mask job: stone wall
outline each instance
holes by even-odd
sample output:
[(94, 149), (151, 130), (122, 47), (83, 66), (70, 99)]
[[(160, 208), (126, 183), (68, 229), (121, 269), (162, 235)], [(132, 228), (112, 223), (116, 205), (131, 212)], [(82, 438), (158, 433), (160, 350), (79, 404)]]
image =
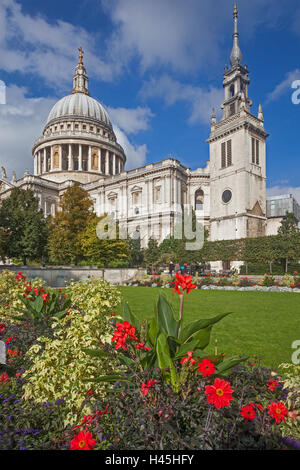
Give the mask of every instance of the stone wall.
[(138, 268), (106, 269), (101, 269), (94, 267), (58, 267), (48, 266), (44, 268), (39, 267), (4, 265), (0, 265), (0, 271), (5, 270), (10, 270), (23, 273), (28, 279), (41, 278), (50, 286), (55, 287), (64, 287), (70, 280), (79, 281), (85, 281), (90, 279), (93, 277), (97, 279), (99, 278), (103, 278), (112, 284), (116, 285), (120, 285), (129, 280), (135, 278), (140, 278), (147, 273), (145, 269)]

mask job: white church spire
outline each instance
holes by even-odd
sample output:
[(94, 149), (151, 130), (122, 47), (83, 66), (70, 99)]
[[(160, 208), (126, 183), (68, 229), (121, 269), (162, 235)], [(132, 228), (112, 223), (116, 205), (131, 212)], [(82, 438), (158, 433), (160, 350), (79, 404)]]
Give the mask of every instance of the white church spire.
[(234, 17), (234, 23), (233, 44), (233, 48), (230, 57), (230, 63), (232, 67), (236, 66), (241, 65), (242, 59), (242, 53), (239, 46), (239, 42), (238, 23), (238, 12), (236, 2), (234, 5), (233, 19)]

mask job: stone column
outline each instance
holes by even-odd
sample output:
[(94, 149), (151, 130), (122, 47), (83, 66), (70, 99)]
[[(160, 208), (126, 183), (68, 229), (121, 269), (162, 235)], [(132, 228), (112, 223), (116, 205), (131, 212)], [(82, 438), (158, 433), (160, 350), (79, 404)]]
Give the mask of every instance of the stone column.
[(50, 171), (53, 171), (53, 146), (51, 146), (50, 149), (51, 154), (50, 159)]
[(59, 145), (59, 170), (62, 171), (62, 145)]
[(79, 149), (78, 164), (78, 171), (82, 171), (82, 144), (79, 144)]
[(73, 170), (73, 163), (72, 148), (72, 144), (69, 144), (68, 151), (68, 171)]
[(106, 150), (106, 154), (104, 155), (106, 155), (105, 159), (106, 157), (105, 164), (105, 174), (108, 175), (109, 175), (109, 152), (110, 151)]
[(44, 151), (44, 157), (43, 168), (43, 172), (46, 173), (47, 171), (47, 149), (45, 146)]
[(38, 155), (34, 154), (34, 174), (37, 175), (37, 156)]
[(88, 148), (88, 171), (91, 171), (92, 169), (92, 148), (90, 145)]
[(116, 155), (117, 154), (113, 153), (113, 175), (116, 175)]

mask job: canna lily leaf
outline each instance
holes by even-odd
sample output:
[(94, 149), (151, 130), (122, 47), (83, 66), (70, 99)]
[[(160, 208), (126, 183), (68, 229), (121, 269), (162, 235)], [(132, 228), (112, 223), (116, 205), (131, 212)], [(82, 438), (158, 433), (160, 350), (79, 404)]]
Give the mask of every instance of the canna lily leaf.
[(214, 324), (218, 322), (222, 319), (228, 315), (232, 313), (233, 312), (228, 312), (216, 316), (209, 319), (201, 319), (190, 323), (183, 328), (180, 334), (179, 340), (183, 343), (189, 341), (194, 334), (199, 332), (200, 330), (205, 329)]
[(139, 319), (134, 315), (129, 306), (127, 302), (125, 302), (123, 308), (123, 317), (124, 321), (128, 321), (131, 325), (132, 324), (139, 332), (141, 328), (141, 323)]
[(168, 336), (172, 336), (177, 338), (178, 334), (179, 322), (175, 319), (174, 312), (171, 306), (165, 297), (162, 293), (160, 293), (157, 305), (157, 321), (159, 328), (163, 330)]
[(242, 356), (234, 356), (230, 358), (226, 359), (216, 367), (216, 373), (221, 374), (229, 371), (236, 365), (247, 360), (248, 358), (249, 357), (244, 355)]

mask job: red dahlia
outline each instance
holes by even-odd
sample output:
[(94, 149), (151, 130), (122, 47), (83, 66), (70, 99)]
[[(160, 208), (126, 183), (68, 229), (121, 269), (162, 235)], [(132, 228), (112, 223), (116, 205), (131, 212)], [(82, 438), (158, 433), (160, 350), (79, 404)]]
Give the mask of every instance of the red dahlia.
[(272, 402), (268, 407), (268, 412), (275, 420), (277, 424), (281, 422), (281, 421), (285, 421), (285, 417), (287, 416), (288, 412), (288, 410), (285, 405), (281, 402)]
[(233, 399), (232, 395), (234, 391), (232, 389), (229, 383), (225, 380), (216, 378), (214, 384), (205, 387), (205, 392), (207, 395), (207, 401), (212, 404), (217, 408), (223, 408), (230, 405), (230, 403)]
[(277, 390), (278, 380), (272, 380), (272, 379), (268, 381), (268, 389), (272, 391), (274, 391), (276, 388)]
[(241, 413), (240, 413), (245, 419), (246, 420), (252, 421), (254, 419), (255, 415), (255, 411), (253, 407), (249, 405), (241, 408)]
[(199, 368), (198, 369), (199, 372), (203, 374), (203, 376), (209, 376), (213, 374), (214, 374), (215, 370), (214, 365), (211, 361), (207, 359), (202, 359), (204, 360), (200, 363), (198, 363)]
[(94, 439), (93, 438), (92, 433), (83, 431), (80, 431), (74, 438), (70, 443), (71, 447), (71, 450), (93, 450), (93, 448), (96, 444), (96, 440)]

